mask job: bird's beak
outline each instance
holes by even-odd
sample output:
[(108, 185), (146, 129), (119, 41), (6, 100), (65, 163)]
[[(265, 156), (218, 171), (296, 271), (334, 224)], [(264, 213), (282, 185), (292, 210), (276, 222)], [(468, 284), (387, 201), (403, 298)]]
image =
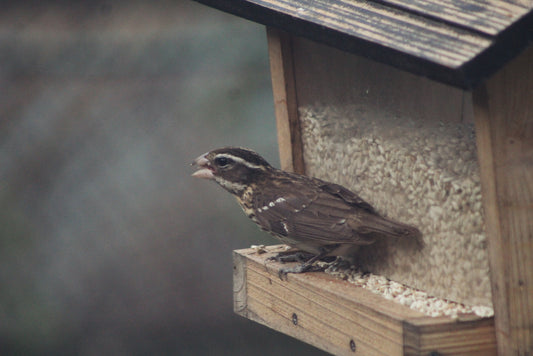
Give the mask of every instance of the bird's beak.
[(198, 170), (192, 174), (193, 177), (207, 179), (214, 179), (213, 170), (210, 164), (208, 159), (206, 157), (207, 154), (204, 154), (195, 159), (195, 160), (190, 164), (198, 167)]

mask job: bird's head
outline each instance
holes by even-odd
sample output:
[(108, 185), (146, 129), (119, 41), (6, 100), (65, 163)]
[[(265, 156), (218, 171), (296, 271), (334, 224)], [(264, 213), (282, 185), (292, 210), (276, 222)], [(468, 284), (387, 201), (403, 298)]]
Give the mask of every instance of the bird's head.
[(232, 193), (237, 194), (242, 192), (255, 180), (273, 170), (273, 168), (268, 162), (255, 152), (249, 149), (233, 147), (223, 147), (225, 148), (216, 149), (201, 155), (191, 163), (199, 169), (191, 175), (194, 177), (214, 180), (225, 189)]

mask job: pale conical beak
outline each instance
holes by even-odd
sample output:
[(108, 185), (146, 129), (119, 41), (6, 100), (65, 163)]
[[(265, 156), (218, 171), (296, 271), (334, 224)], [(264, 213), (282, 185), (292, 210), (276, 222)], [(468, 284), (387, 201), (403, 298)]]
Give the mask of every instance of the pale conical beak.
[(214, 179), (213, 171), (210, 164), (208, 159), (206, 158), (206, 154), (204, 154), (195, 159), (191, 164), (197, 166), (198, 170), (192, 174), (193, 177), (207, 179)]

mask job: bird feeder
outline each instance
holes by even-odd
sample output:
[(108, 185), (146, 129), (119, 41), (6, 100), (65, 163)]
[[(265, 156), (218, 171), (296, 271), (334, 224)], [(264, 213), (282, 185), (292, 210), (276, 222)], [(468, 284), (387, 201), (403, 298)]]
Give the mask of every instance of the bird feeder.
[(494, 308), (494, 317), (481, 317), (471, 314), (433, 317), (324, 273), (289, 274), (285, 281), (277, 277), (278, 264), (265, 259), (281, 247), (268, 247), (265, 252), (252, 249), (235, 251), (235, 310), (239, 314), (335, 354), (390, 355), (454, 354), (485, 355), (533, 354), (533, 47), (527, 47), (533, 36), (533, 5), (530, 1), (422, 0), (399, 1), (339, 0), (198, 0), (203, 3), (266, 25), (282, 168), (344, 185), (372, 204), (383, 215), (417, 227), (423, 234), (424, 248), (416, 251), (392, 243), (374, 248), (359, 261), (365, 269), (435, 297), (472, 306)]

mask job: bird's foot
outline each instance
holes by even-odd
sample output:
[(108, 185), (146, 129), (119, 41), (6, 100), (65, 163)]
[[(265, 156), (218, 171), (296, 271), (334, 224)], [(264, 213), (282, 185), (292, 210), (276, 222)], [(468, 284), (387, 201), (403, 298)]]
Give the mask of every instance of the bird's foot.
[(331, 262), (331, 265), (337, 267), (335, 268), (348, 269), (354, 267), (355, 269), (356, 265), (349, 260), (341, 257), (339, 256), (337, 256), (335, 260)]
[(281, 280), (286, 279), (287, 274), (290, 273), (295, 273), (295, 274), (307, 272), (317, 272), (325, 270), (323, 269), (325, 268), (312, 264), (314, 263), (305, 263), (289, 268), (282, 268), (278, 271), (278, 275)]
[(327, 257), (327, 256), (330, 251), (331, 250), (323, 249), (320, 254), (316, 255), (309, 254), (304, 252), (300, 252), (298, 253), (308, 255), (311, 257), (303, 263), (297, 266), (290, 268), (284, 268), (280, 269), (278, 273), (279, 277), (283, 280), (283, 276), (285, 276), (289, 273), (302, 273), (312, 271), (312, 272), (317, 271), (323, 271), (325, 267), (315, 265), (315, 262)]
[(280, 252), (276, 255), (268, 258), (267, 260), (272, 261), (281, 262), (279, 263), (296, 262), (303, 263), (313, 258), (315, 256), (312, 254), (300, 251), (287, 251), (285, 252)]

